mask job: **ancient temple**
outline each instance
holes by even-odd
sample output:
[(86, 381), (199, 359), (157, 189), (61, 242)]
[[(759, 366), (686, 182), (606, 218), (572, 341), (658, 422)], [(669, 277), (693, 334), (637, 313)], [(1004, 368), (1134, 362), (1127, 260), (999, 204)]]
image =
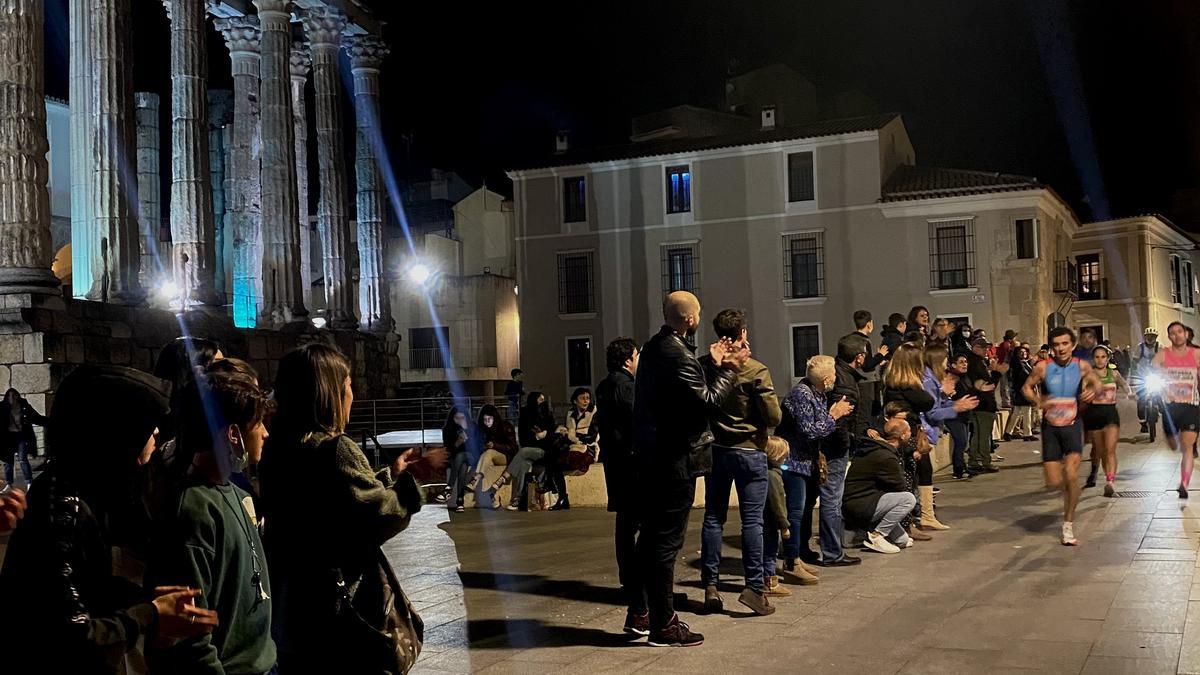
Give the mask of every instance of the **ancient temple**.
[[(43, 0), (0, 0), (0, 343), (0, 389), (39, 366), (37, 382), (23, 381), (22, 393), (51, 392), (60, 365), (99, 359), (145, 367), (156, 343), (190, 328), (242, 347), (270, 379), (271, 361), (297, 341), (328, 338), (341, 344), (364, 374), (390, 373), (396, 344), (385, 276), (382, 224), (387, 206), (378, 158), (379, 122), (378, 74), (388, 50), (379, 24), (357, 0), (166, 0), (137, 3), (138, 11), (164, 11), (170, 22), (170, 98), (133, 90), (132, 0), (69, 0), (70, 253), (70, 292), (62, 293), (52, 271), (44, 85)], [(309, 257), (307, 80), (311, 76), (319, 166), (317, 228), (323, 275), (322, 320), (315, 323)], [(207, 39), (212, 30), (224, 37), (233, 76), (233, 92), (209, 90)], [(343, 118), (355, 115), (354, 196), (343, 160)], [(158, 233), (164, 198), (169, 210), (169, 238)], [(340, 89), (352, 86), (354, 106), (344, 111)], [(170, 166), (160, 166), (160, 148), (169, 147)], [(160, 123), (160, 106), (169, 107), (169, 129)], [(170, 172), (169, 191), (160, 190), (161, 172)], [(342, 61), (353, 82), (343, 83)], [(352, 233), (351, 204), (358, 224)]]

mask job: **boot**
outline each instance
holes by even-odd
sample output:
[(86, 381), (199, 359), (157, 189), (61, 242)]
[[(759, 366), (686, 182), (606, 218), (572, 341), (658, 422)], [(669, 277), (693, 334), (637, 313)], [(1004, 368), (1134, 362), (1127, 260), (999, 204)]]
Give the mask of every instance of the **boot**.
[(768, 596), (784, 597), (792, 595), (791, 591), (781, 584), (779, 576), (769, 576), (764, 578), (764, 594)]
[(789, 568), (786, 564), (782, 574), (779, 575), (780, 580), (786, 583), (796, 585), (815, 585), (819, 583), (819, 579), (816, 575), (809, 572), (803, 563), (799, 562)]
[(934, 503), (933, 490), (932, 486), (918, 486), (921, 514), (919, 523), (920, 529), (943, 530), (949, 530), (950, 528), (937, 520), (934, 509)]
[(910, 525), (906, 530), (906, 531), (910, 538), (916, 541), (928, 541), (933, 540), (931, 536), (923, 532), (915, 526)]
[(784, 562), (784, 569), (788, 572), (797, 572), (799, 569), (813, 577), (819, 577), (820, 572), (818, 568), (800, 559), (792, 558), (786, 558)]

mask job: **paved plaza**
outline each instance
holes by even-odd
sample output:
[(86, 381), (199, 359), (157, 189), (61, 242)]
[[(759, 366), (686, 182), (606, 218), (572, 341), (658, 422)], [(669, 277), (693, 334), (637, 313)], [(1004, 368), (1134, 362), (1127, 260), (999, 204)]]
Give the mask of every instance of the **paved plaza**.
[(695, 511), (678, 571), (684, 619), (707, 637), (704, 646), (690, 649), (657, 649), (621, 634), (624, 615), (611, 548), (611, 515), (599, 509), (578, 509), (565, 513), (468, 512), (448, 515), (441, 507), (429, 506), (410, 530), (391, 542), (389, 551), (403, 571), (404, 585), (427, 619), (427, 641), (418, 672), (526, 673), (535, 671), (688, 673), (737, 672), (989, 673), (1200, 673), (1200, 585), (1195, 585), (1200, 527), (1200, 496), (1188, 503), (1176, 497), (1177, 457), (1160, 445), (1128, 444), (1133, 429), (1125, 428), (1119, 488), (1145, 492), (1142, 497), (1106, 499), (1097, 488), (1085, 491), (1075, 526), (1082, 545), (1072, 549), (1058, 544), (1061, 501), (1042, 492), (1036, 443), (1004, 443), (1005, 471), (967, 481), (940, 480), (939, 513), (953, 529), (898, 555), (865, 554), (860, 567), (823, 570), (818, 587), (791, 587), (796, 595), (776, 600), (778, 611), (771, 617), (750, 617), (735, 600), (741, 584), (736, 512), (726, 530), (726, 615), (701, 615), (697, 565), (701, 511)]

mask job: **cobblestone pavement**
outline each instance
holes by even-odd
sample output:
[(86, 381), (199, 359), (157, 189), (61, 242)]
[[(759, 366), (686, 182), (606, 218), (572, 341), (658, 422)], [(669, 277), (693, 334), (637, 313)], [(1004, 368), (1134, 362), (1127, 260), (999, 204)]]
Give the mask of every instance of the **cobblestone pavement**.
[(448, 515), (434, 505), (388, 547), (398, 567), (406, 570), (404, 584), (427, 620), (427, 644), (417, 672), (525, 673), (534, 671), (696, 673), (722, 672), (959, 673), (1200, 673), (1200, 577), (1196, 554), (1200, 533), (1200, 492), (1190, 503), (1177, 499), (1178, 457), (1159, 445), (1128, 443), (1136, 428), (1125, 428), (1118, 489), (1145, 492), (1140, 498), (1104, 498), (1098, 489), (1086, 490), (1076, 519), (1077, 549), (1058, 544), (1062, 499), (1044, 492), (1035, 443), (1004, 443), (1008, 469), (968, 481), (940, 479), (939, 516), (954, 528), (895, 556), (866, 553), (859, 567), (823, 570), (817, 587), (791, 587), (795, 595), (777, 600), (778, 611), (771, 617), (751, 617), (739, 611), (740, 570), (736, 513), (728, 519), (724, 566), (727, 615), (699, 615), (702, 592), (698, 585), (699, 511), (694, 514), (678, 572), (682, 617), (707, 637), (704, 646), (690, 649), (654, 649), (621, 633), (624, 614), (612, 555), (611, 515), (597, 508), (561, 513), (468, 512)]

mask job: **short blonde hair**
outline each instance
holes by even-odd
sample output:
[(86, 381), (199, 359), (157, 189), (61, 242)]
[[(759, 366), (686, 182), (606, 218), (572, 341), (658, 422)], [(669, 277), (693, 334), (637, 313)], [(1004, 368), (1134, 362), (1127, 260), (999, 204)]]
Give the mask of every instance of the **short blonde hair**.
[(833, 357), (826, 355), (815, 355), (808, 360), (806, 366), (806, 378), (814, 382), (822, 382), (829, 377), (836, 376), (836, 372), (835, 361)]

